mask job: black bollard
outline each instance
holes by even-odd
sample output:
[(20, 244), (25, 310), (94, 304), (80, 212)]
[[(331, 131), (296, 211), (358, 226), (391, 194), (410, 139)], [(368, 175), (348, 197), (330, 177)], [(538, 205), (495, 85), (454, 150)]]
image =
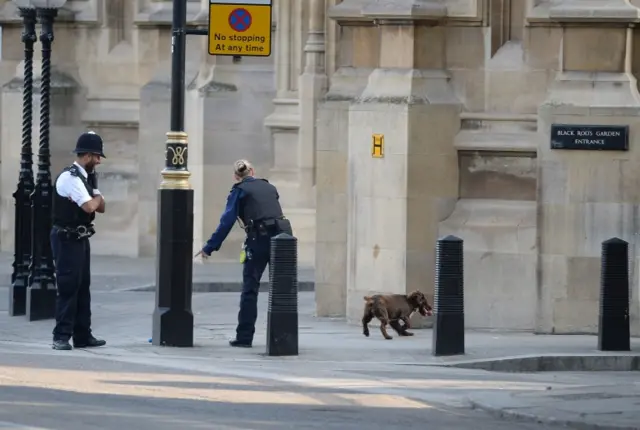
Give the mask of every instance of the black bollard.
[(434, 304), (433, 308), (435, 320), (433, 330), (433, 339), (432, 354), (436, 356), (465, 354), (464, 319), (463, 239), (451, 235), (438, 240), (436, 254), (436, 271)]
[(598, 350), (603, 351), (630, 351), (629, 289), (629, 275), (628, 242), (617, 238), (613, 238), (602, 242), (601, 269), (601, 291), (598, 338)]
[(297, 268), (297, 239), (289, 234), (283, 233), (272, 238), (271, 243), (269, 271), (270, 283), (267, 323), (267, 356), (285, 356), (298, 355), (298, 291)]

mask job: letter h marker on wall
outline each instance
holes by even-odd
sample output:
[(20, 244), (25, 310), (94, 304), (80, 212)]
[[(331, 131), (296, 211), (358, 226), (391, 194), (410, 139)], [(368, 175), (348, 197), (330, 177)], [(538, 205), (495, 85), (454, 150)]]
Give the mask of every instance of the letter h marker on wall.
[(380, 134), (373, 134), (372, 137), (372, 157), (375, 158), (383, 158), (384, 156), (384, 135)]

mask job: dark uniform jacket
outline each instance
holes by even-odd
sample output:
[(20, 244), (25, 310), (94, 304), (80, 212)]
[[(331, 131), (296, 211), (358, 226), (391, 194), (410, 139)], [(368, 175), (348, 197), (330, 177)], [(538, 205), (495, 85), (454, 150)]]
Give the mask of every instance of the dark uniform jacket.
[(259, 224), (264, 221), (282, 218), (283, 214), (279, 199), (279, 195), (276, 188), (265, 179), (247, 177), (233, 186), (227, 200), (226, 208), (220, 219), (220, 224), (202, 249), (207, 254), (219, 250), (225, 239), (238, 218), (242, 221), (244, 227)]
[(281, 206), (279, 202), (279, 195), (276, 188), (265, 179), (258, 179), (250, 181), (243, 181), (235, 184), (234, 187), (243, 190), (240, 199), (238, 215), (243, 222), (245, 226), (250, 225), (251, 221), (255, 223), (265, 220), (281, 218), (283, 214)]

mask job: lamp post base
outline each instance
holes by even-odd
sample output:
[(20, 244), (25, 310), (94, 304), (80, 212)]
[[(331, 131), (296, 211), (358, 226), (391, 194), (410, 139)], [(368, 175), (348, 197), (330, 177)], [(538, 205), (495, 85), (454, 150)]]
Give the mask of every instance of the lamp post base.
[(23, 316), (26, 314), (27, 298), (27, 290), (26, 285), (23, 279), (16, 278), (15, 282), (10, 286), (9, 291), (9, 316)]
[(165, 308), (156, 308), (153, 315), (153, 329), (152, 344), (156, 346), (183, 347), (193, 347), (194, 342), (193, 327), (194, 322), (193, 313), (189, 310), (184, 309), (180, 310)]
[(152, 344), (158, 346), (193, 347), (194, 330), (193, 325), (194, 320), (191, 308), (193, 259), (193, 205), (194, 193), (192, 189), (174, 189), (160, 189), (158, 193), (159, 200), (158, 225), (158, 251), (156, 273), (156, 306), (153, 316), (153, 331)]
[(55, 318), (55, 314), (57, 291), (54, 286), (48, 286), (47, 288), (31, 287), (27, 289), (26, 302), (26, 312), (27, 320), (31, 322), (34, 321), (46, 320)]

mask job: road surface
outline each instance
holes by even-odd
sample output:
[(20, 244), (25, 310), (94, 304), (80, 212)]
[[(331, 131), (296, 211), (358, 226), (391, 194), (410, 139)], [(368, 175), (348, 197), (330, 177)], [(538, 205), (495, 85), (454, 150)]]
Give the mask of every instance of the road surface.
[(476, 430), (543, 429), (541, 425), (500, 421), (485, 414), (462, 407), (444, 406), (397, 395), (376, 393), (357, 388), (302, 385), (252, 377), (233, 376), (232, 363), (225, 363), (225, 372), (196, 372), (158, 366), (134, 364), (105, 359), (86, 351), (69, 352), (11, 348), (9, 352), (0, 352), (0, 429), (94, 430), (182, 429), (248, 430), (291, 429), (301, 430), (320, 429), (350, 430), (415, 429), (472, 429)]

